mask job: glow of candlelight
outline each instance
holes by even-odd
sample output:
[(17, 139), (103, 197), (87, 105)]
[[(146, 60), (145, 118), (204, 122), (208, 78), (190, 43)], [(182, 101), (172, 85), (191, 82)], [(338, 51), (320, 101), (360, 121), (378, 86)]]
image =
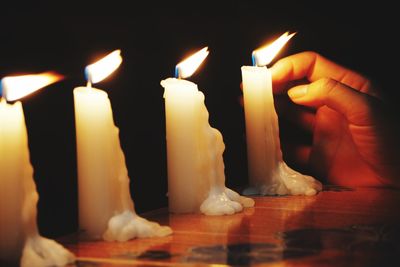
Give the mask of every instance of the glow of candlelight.
[(61, 80), (63, 76), (54, 72), (45, 72), (38, 74), (23, 75), (17, 76), (10, 76), (6, 77), (1, 80), (2, 96), (8, 101), (13, 101), (17, 100), (38, 90), (44, 87)]
[(103, 80), (116, 70), (120, 65), (122, 63), (121, 50), (116, 50), (94, 63), (89, 65), (85, 68), (85, 73), (87, 81), (91, 84), (93, 83), (97, 83)]
[(178, 78), (186, 78), (191, 76), (198, 68), (208, 55), (209, 54), (208, 47), (204, 47), (204, 48), (195, 53), (183, 61), (182, 61), (176, 65), (175, 72), (175, 76)]
[(283, 34), (277, 39), (272, 43), (264, 46), (258, 49), (253, 51), (252, 55), (253, 61), (253, 65), (256, 66), (265, 66), (269, 64), (284, 46), (296, 33), (289, 34), (289, 32), (286, 32)]

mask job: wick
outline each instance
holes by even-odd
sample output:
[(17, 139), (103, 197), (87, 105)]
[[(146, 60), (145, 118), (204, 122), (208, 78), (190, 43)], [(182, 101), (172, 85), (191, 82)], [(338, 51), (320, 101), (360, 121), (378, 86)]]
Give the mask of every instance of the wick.
[(91, 75), (92, 76), (88, 68), (89, 67), (86, 67), (84, 73), (85, 73), (85, 77), (87, 81), (87, 83), (86, 87), (90, 89), (91, 87), (92, 89), (92, 79)]
[(3, 82), (4, 81), (0, 80), (0, 102), (4, 101), (3, 100), (4, 93), (3, 90)]
[(175, 78), (180, 79), (182, 78), (180, 73), (179, 68), (177, 65), (175, 68)]
[(255, 57), (254, 52), (252, 55), (252, 64), (253, 66), (257, 66), (256, 58)]

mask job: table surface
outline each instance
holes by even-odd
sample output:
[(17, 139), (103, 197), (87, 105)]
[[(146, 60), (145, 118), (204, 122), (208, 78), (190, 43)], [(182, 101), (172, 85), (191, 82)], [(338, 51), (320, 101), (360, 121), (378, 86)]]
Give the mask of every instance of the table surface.
[(59, 240), (76, 255), (78, 260), (76, 266), (225, 266), (247, 266), (251, 265), (280, 266), (400, 266), (400, 214), (399, 209), (400, 191), (389, 189), (365, 188), (349, 188), (328, 186), (316, 196), (255, 197), (255, 207), (246, 209), (241, 213), (225, 216), (207, 216), (200, 214), (169, 214), (167, 209), (157, 210), (140, 215), (147, 219), (171, 226), (174, 232), (170, 237), (136, 239), (126, 242), (82, 241), (77, 234)]

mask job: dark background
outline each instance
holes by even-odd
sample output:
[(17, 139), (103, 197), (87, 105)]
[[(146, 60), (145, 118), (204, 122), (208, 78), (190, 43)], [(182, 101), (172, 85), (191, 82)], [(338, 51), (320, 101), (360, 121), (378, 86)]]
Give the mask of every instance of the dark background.
[[(66, 79), (22, 100), (28, 129), (31, 160), (35, 170), (35, 178), (40, 196), (38, 221), (41, 232), (48, 236), (58, 236), (77, 230), (77, 188), (73, 99), (72, 92), (74, 87), (85, 84), (83, 71), (84, 67), (115, 49), (121, 49), (124, 62), (116, 73), (96, 86), (107, 91), (113, 107), (115, 122), (120, 129), (120, 140), (124, 151), (131, 180), (131, 193), (139, 213), (167, 205), (166, 191), (167, 187), (165, 129), (163, 93), (160, 81), (173, 75), (175, 65), (189, 54), (205, 46), (209, 46), (210, 54), (204, 65), (190, 80), (197, 83), (206, 96), (206, 104), (210, 114), (210, 124), (222, 132), (227, 147), (224, 156), (226, 168), (226, 184), (231, 187), (241, 186), (247, 183), (247, 169), (243, 110), (239, 103), (241, 78), (240, 66), (251, 64), (251, 51), (287, 31), (298, 32), (279, 57), (307, 50), (313, 50), (343, 65), (361, 72), (379, 82), (388, 99), (393, 101), (397, 88), (398, 55), (397, 28), (398, 15), (395, 8), (382, 3), (368, 3), (352, 4), (348, 1), (325, 1), (300, 3), (287, 1), (216, 1), (168, 1), (161, 3), (157, 1), (109, 1), (103, 4), (96, 1), (83, 1), (76, 4), (69, 1), (39, 1), (2, 3), (0, 21), (0, 77), (11, 75), (53, 70), (65, 75)], [(289, 128), (281, 127), (281, 135), (294, 136)]]

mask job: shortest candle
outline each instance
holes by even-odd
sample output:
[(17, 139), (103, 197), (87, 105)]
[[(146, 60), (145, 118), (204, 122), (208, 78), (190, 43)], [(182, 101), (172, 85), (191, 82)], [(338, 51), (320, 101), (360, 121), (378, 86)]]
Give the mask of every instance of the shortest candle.
[(282, 153), (280, 145), (278, 119), (274, 105), (271, 74), (270, 70), (266, 67), (285, 44), (294, 34), (289, 35), (287, 32), (270, 45), (257, 50), (253, 52), (253, 62), (254, 66), (245, 66), (241, 67), (243, 83), (243, 91), (246, 131), (247, 149), (250, 187), (243, 193), (248, 194), (277, 195), (314, 195), (323, 188), (321, 183), (310, 176), (301, 174), (287, 166), (282, 157)]
[(180, 78), (171, 78), (161, 81), (161, 85), (165, 88), (164, 95), (165, 101), (166, 125), (168, 180), (168, 188), (169, 210), (176, 213), (201, 212), (207, 215), (217, 215), (232, 214), (240, 211), (245, 207), (254, 207), (254, 200), (244, 197), (225, 187), (225, 180), (223, 154), (225, 147), (221, 133), (216, 129), (211, 127), (208, 120), (209, 114), (204, 102), (204, 94), (198, 90), (197, 85), (189, 81), (182, 79), (192, 75), (208, 54), (206, 47), (176, 66), (176, 76)]
[(41, 74), (6, 77), (2, 79), (0, 89), (3, 89), (0, 99), (0, 263), (13, 263), (20, 261), (20, 266), (26, 267), (63, 266), (74, 261), (75, 256), (55, 241), (40, 236), (37, 225), (37, 203), (39, 198), (33, 178), (33, 168), (31, 164), (28, 146), (28, 138), (22, 105), (19, 101), (9, 105), (6, 101), (14, 101), (41, 88), (59, 80), (62, 77), (54, 73), (43, 73)]
[(92, 88), (91, 84), (101, 81), (113, 72), (122, 62), (120, 51), (116, 50), (102, 59), (86, 68), (86, 74), (88, 81), (88, 86), (75, 88), (74, 93), (77, 149), (78, 171), (79, 221), (80, 228), (85, 231), (86, 236), (93, 239), (103, 238), (108, 241), (124, 241), (137, 237), (167, 236), (172, 233), (171, 228), (146, 220), (135, 213), (134, 205), (130, 195), (128, 173), (125, 162), (125, 158), (119, 140), (119, 130), (114, 123), (111, 104), (106, 92), (99, 89)]

